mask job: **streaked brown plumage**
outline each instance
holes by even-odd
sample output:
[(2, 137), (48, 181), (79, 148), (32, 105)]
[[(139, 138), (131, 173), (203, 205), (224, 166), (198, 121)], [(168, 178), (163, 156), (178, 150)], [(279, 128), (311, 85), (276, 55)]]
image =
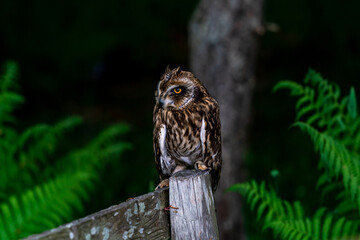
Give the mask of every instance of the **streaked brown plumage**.
[(197, 169), (204, 170), (209, 169), (212, 177), (212, 186), (215, 191), (220, 177), (221, 167), (221, 143), (220, 126), (219, 109), (217, 101), (211, 97), (204, 86), (191, 72), (183, 71), (178, 67), (172, 70), (167, 68), (165, 73), (161, 78), (155, 93), (156, 101), (153, 118), (154, 128), (153, 138), (155, 155), (155, 163), (161, 180), (166, 180), (175, 172), (185, 169)]

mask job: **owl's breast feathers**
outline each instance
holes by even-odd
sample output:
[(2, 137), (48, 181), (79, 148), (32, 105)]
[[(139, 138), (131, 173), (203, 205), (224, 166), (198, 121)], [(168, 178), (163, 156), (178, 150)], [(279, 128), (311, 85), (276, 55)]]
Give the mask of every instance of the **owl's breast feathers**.
[(211, 168), (212, 182), (214, 190), (220, 177), (221, 163), (221, 144), (219, 110), (216, 100), (210, 97), (207, 97), (195, 102), (185, 109), (177, 110), (166, 110), (154, 107), (154, 146), (156, 158), (156, 165), (162, 179), (168, 178), (177, 165), (183, 165), (189, 168), (193, 168), (196, 161), (201, 161)]

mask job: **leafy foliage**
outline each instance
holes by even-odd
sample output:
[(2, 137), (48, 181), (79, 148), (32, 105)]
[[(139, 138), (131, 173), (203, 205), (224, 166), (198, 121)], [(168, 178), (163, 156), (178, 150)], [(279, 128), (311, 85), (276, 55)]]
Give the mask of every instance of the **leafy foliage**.
[(270, 228), (274, 230), (275, 236), (278, 236), (282, 239), (339, 239), (357, 235), (360, 224), (359, 221), (348, 220), (344, 217), (340, 217), (335, 214), (329, 213), (328, 214), (326, 208), (319, 208), (317, 212), (310, 218), (306, 217), (302, 206), (300, 202), (290, 203), (279, 198), (273, 189), (267, 190), (264, 181), (260, 185), (253, 180), (252, 182), (236, 184), (229, 188), (230, 191), (238, 192), (245, 196), (252, 210), (256, 209), (257, 217), (258, 220), (263, 219), (264, 225), (263, 230)]
[(309, 70), (303, 85), (290, 81), (281, 81), (274, 87), (274, 91), (281, 89), (290, 89), (290, 95), (298, 97), (296, 104), (296, 122), (291, 126), (298, 128), (309, 135), (316, 151), (320, 154), (319, 168), (321, 172), (317, 184), (321, 197), (325, 199), (331, 193), (336, 195), (337, 206), (333, 209), (319, 207), (312, 217), (306, 217), (301, 202), (290, 203), (279, 198), (273, 189), (267, 190), (263, 181), (260, 185), (254, 181), (232, 185), (228, 190), (238, 192), (245, 196), (250, 205), (252, 210), (256, 209), (258, 220), (264, 221), (264, 229), (273, 229), (275, 236), (284, 239), (348, 239), (360, 237), (360, 160), (359, 156), (360, 138), (360, 118), (357, 111), (356, 91), (352, 87), (348, 96), (341, 97), (340, 87), (330, 83), (313, 70)]
[(30, 127), (19, 133), (12, 125), (16, 122), (12, 112), (18, 105), (24, 101), (23, 97), (16, 92), (16, 80), (17, 67), (14, 62), (7, 62), (5, 66), (5, 72), (0, 78), (0, 207), (0, 239), (16, 239), (52, 228), (71, 220), (75, 213), (83, 212), (83, 203), (91, 198), (90, 194), (100, 176), (101, 170), (108, 161), (118, 159), (123, 151), (130, 148), (129, 144), (119, 139), (128, 131), (130, 127), (122, 123), (112, 126), (104, 131), (86, 146), (80, 149), (76, 149), (64, 154), (55, 154), (64, 140), (64, 134), (82, 122), (81, 118), (76, 116), (67, 118), (53, 125), (39, 124)]

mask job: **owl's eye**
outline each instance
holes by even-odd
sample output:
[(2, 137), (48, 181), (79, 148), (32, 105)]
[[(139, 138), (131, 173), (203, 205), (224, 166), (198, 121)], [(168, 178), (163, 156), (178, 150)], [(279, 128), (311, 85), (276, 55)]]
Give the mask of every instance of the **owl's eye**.
[(175, 88), (173, 90), (175, 94), (180, 94), (182, 91), (183, 90), (179, 87)]

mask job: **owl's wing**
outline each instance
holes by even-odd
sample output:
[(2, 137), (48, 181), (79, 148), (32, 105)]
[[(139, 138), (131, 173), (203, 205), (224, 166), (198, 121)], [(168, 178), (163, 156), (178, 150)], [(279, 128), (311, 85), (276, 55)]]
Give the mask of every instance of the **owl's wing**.
[(153, 121), (154, 125), (153, 140), (153, 144), (155, 156), (155, 164), (159, 174), (160, 180), (168, 179), (171, 173), (171, 165), (172, 163), (171, 158), (167, 153), (165, 141), (166, 141), (166, 128), (165, 124), (162, 123), (159, 112), (160, 110), (155, 108), (154, 113), (154, 117)]
[(222, 155), (221, 148), (221, 127), (219, 110), (218, 103), (214, 100), (209, 103), (210, 108), (209, 112), (205, 115), (206, 129), (205, 133), (206, 145), (205, 158), (205, 162), (207, 166), (211, 167), (210, 173), (212, 177), (212, 186), (214, 191), (215, 191), (220, 178), (221, 172)]
[(158, 139), (159, 137), (159, 127), (158, 129), (155, 125), (154, 127), (153, 138), (153, 145), (155, 156), (155, 162), (156, 168), (159, 174), (161, 180), (165, 179), (165, 178), (162, 173), (161, 169), (160, 160), (160, 151)]

